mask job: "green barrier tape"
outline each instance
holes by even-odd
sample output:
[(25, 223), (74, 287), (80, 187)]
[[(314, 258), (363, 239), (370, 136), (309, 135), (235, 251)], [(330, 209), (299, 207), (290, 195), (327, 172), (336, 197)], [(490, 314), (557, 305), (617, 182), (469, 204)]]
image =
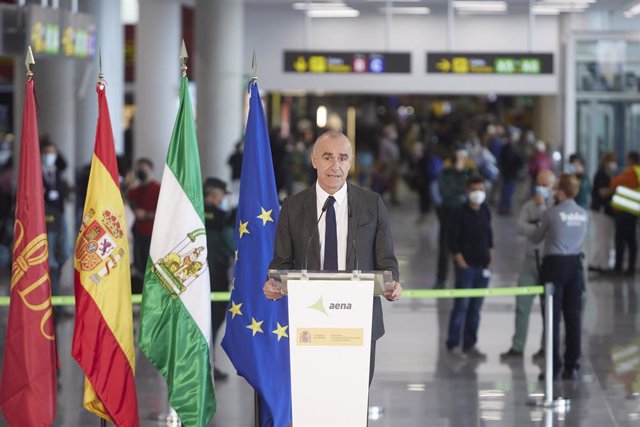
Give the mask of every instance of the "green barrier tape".
[(401, 299), (420, 299), (443, 298), (457, 298), (480, 297), (507, 296), (536, 295), (540, 295), (544, 294), (544, 286), (532, 286), (530, 287), (513, 287), (477, 289), (445, 289), (441, 290), (405, 289), (402, 293)]
[[(405, 289), (402, 293), (402, 299), (423, 299), (446, 298), (458, 298), (481, 297), (534, 295), (540, 295), (544, 294), (544, 286), (531, 286), (529, 287), (498, 287), (482, 289), (457, 289), (443, 290)], [(75, 297), (71, 295), (66, 296), (52, 296), (52, 306), (71, 306), (75, 305)], [(210, 294), (212, 301), (220, 302), (229, 301), (231, 292), (214, 292)], [(134, 294), (132, 297), (132, 304), (140, 304), (142, 299), (142, 294)], [(0, 296), (0, 307), (9, 305), (9, 296)]]

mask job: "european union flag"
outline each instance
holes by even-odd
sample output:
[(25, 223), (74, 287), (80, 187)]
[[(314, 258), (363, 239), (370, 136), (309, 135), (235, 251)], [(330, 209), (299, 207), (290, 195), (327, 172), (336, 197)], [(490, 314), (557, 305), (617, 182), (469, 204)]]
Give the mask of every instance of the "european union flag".
[(276, 188), (268, 132), (257, 83), (253, 81), (249, 84), (250, 96), (250, 105), (244, 147), (237, 219), (236, 246), (237, 250), (234, 283), (228, 308), (226, 330), (222, 345), (240, 375), (250, 383), (260, 397), (260, 426), (284, 427), (291, 422), (291, 395), (287, 297), (274, 302), (266, 299), (262, 290), (273, 254), (276, 227), (280, 209)]

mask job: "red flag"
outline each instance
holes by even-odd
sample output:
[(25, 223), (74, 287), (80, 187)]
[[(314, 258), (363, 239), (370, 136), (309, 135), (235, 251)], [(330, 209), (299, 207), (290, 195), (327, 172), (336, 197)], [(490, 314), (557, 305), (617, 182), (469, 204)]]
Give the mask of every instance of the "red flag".
[(52, 316), (51, 291), (48, 262), (48, 249), (45, 220), (43, 186), (33, 81), (29, 79), (26, 84), (23, 112), (21, 149), (18, 181), (9, 313), (6, 337), (2, 375), (0, 386), (0, 408), (11, 427), (50, 426), (54, 421), (56, 409), (56, 377), (57, 359), (54, 322)]
[(76, 315), (72, 349), (72, 354), (86, 374), (83, 404), (87, 410), (117, 426), (138, 427), (139, 423), (134, 371), (135, 363), (127, 227), (123, 202), (119, 186), (119, 176), (104, 83), (100, 82), (97, 86), (99, 110), (94, 150), (83, 213), (83, 222), (77, 239), (74, 258), (75, 278)]

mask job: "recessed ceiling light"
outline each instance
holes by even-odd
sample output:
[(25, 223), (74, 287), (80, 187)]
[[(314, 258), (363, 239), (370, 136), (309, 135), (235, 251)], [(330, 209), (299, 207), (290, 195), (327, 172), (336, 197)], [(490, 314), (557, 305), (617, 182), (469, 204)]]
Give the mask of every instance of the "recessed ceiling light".
[(453, 3), (454, 8), (462, 12), (484, 12), (488, 13), (495, 12), (507, 12), (507, 5), (505, 1), (480, 1), (458, 0), (454, 0)]
[(425, 15), (430, 13), (430, 9), (427, 7), (399, 7), (390, 7), (389, 8), (385, 7), (379, 9), (381, 13), (385, 13), (390, 12), (397, 15)]
[(360, 11), (352, 8), (341, 8), (339, 9), (323, 9), (307, 10), (306, 13), (308, 17), (315, 18), (348, 18), (359, 17)]

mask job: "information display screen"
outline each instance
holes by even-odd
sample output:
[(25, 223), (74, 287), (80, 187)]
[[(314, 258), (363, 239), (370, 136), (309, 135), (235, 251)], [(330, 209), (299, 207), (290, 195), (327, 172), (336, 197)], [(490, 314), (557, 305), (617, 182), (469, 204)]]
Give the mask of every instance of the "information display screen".
[(427, 73), (468, 75), (473, 74), (527, 75), (544, 75), (553, 74), (553, 53), (482, 53), (448, 52), (446, 53), (427, 53)]
[(409, 53), (392, 53), (313, 51), (284, 51), (284, 71), (296, 73), (331, 74), (370, 74), (411, 73), (411, 57)]

